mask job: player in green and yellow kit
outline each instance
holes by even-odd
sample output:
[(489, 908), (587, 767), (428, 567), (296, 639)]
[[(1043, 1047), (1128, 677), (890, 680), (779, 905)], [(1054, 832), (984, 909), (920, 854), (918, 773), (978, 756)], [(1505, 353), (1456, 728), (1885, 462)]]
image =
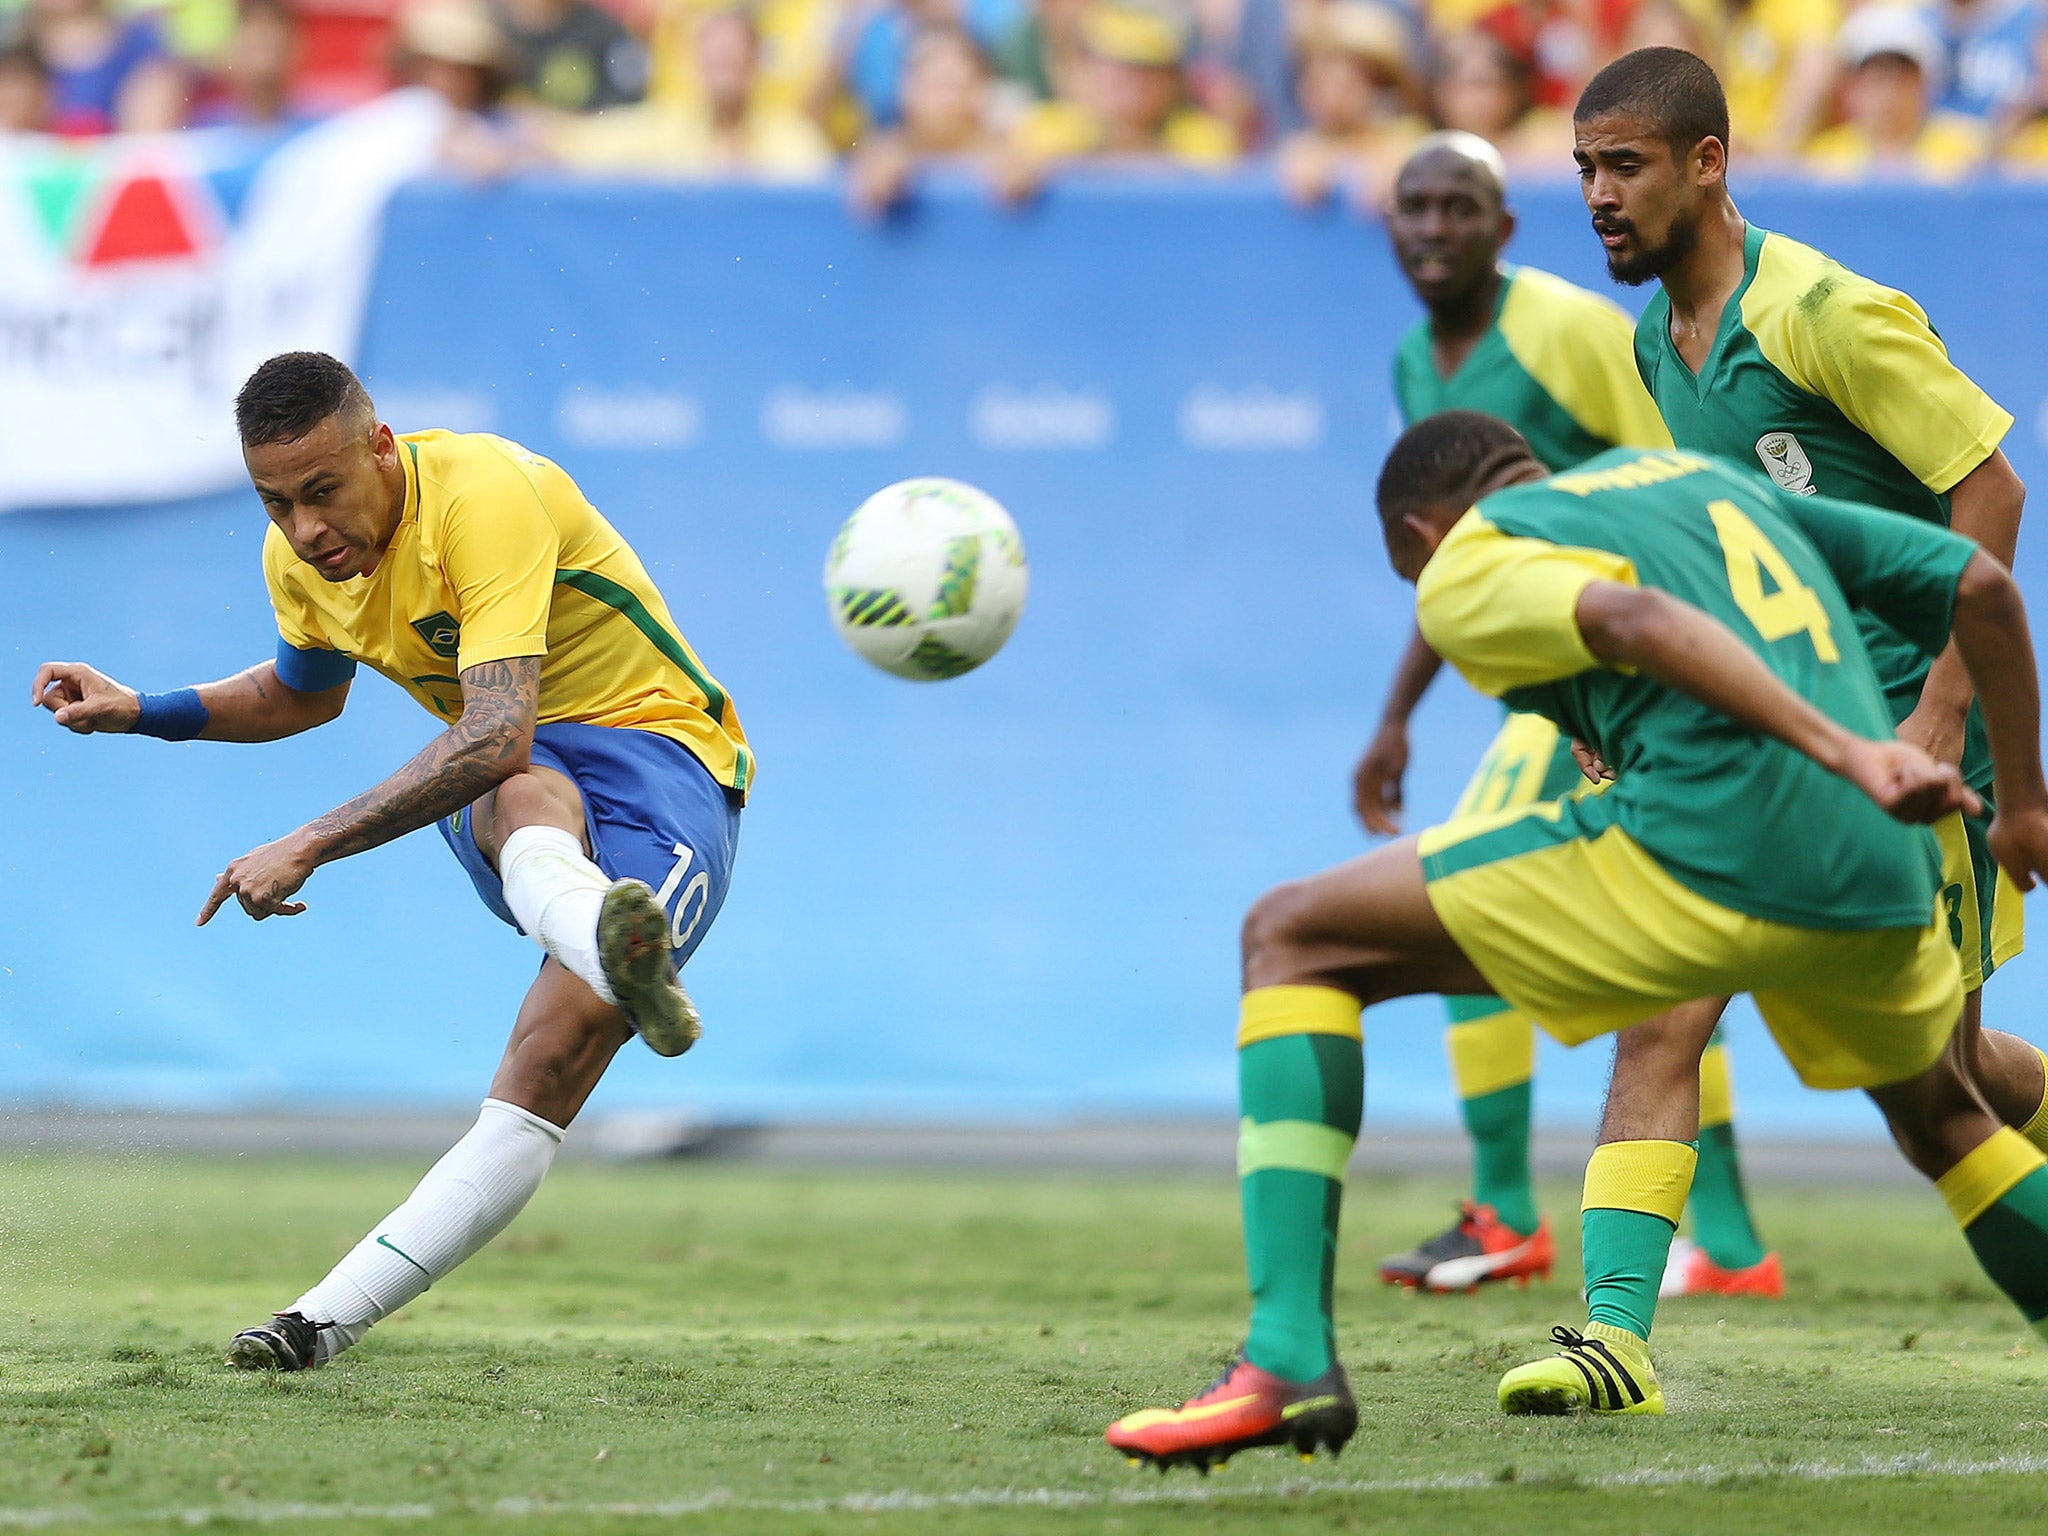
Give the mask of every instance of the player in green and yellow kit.
[[(1576, 109), (1576, 151), (1587, 203), (1614, 277), (1630, 284), (1662, 279), (1635, 332), (1638, 366), (1678, 447), (1716, 454), (1768, 476), (1787, 493), (1841, 497), (1963, 532), (2006, 563), (2013, 555), (2024, 490), (1998, 446), (2013, 419), (1956, 367), (1918, 305), (1787, 239), (1746, 225), (1726, 191), (1727, 105), (1711, 68), (1683, 50), (1645, 49), (1616, 61), (1589, 83)], [(1724, 1000), (1714, 998), (1629, 1035), (1618, 1044), (1613, 1091), (1588, 1180), (1584, 1246), (1587, 1295), (1594, 1314), (1622, 1317), (1646, 1337), (1655, 1312), (1659, 1277), (1705, 1269), (1697, 1255), (1670, 1254), (1670, 1226), (1656, 1212), (1693, 1135), (1689, 1094), (1677, 1092), (1702, 1033), (1714, 1027)], [(2010, 1052), (2009, 1069), (1984, 1074), (2008, 1088), (1992, 1108), (2048, 1148), (2047, 1083), (2040, 1054), (2013, 1036), (1986, 1037), (1979, 1025), (1977, 988), (2020, 944), (2020, 902), (2000, 889), (1985, 843), (1988, 819), (1956, 815), (1937, 828), (1945, 855), (1944, 903), (1970, 997), (1960, 1042), (1967, 1055)], [(1988, 795), (1992, 768), (1966, 675), (1952, 652), (1931, 661), (1878, 617), (1860, 614), (1858, 623), (1901, 737), (1960, 767), (1966, 782)]]
[[(1395, 360), (1395, 388), (1405, 424), (1455, 407), (1485, 411), (1514, 425), (1546, 467), (1561, 471), (1613, 446), (1664, 446), (1670, 440), (1635, 370), (1632, 321), (1614, 303), (1533, 268), (1508, 266), (1500, 258), (1515, 229), (1499, 151), (1475, 135), (1446, 131), (1418, 143), (1397, 177), (1386, 217), (1397, 260), (1429, 315), (1404, 335)], [(1382, 1279), (1424, 1290), (1469, 1290), (1483, 1283), (1549, 1275), (1555, 1246), (1536, 1205), (1529, 1161), (1535, 1038), (1533, 1022), (1495, 997), (1448, 997), (1447, 1050), (1473, 1152), (1473, 1191), (1451, 1228), (1381, 1263)], [(1727, 1052), (1717, 1042), (1702, 1060), (1702, 1098), (1712, 1135), (1704, 1143), (1693, 1220), (1707, 1254), (1730, 1274), (1757, 1263), (1758, 1245), (1736, 1160)], [(1566, 738), (1539, 715), (1511, 715), (1485, 754), (1453, 816), (1489, 812), (1581, 791), (1587, 786)], [(1380, 724), (1355, 773), (1357, 809), (1369, 831), (1397, 833), (1401, 780), (1408, 756), (1408, 719), (1441, 664), (1418, 636), (1405, 653)]]
[[(1363, 1006), (1415, 992), (1495, 991), (1569, 1043), (1620, 1030), (1699, 997), (1749, 991), (1787, 1059), (1811, 1087), (1868, 1089), (1910, 1162), (1937, 1183), (1987, 1274), (2048, 1335), (2048, 1159), (1987, 1109), (1965, 1061), (1948, 1048), (1962, 1010), (1962, 980), (1939, 902), (1941, 851), (1925, 824), (1980, 803), (1956, 768), (1893, 736), (1891, 716), (1850, 605), (1875, 613), (1926, 654), (1954, 642), (1981, 697), (1995, 757), (1998, 813), (1989, 846), (2023, 888), (2048, 871), (2048, 792), (2040, 760), (2038, 687), (2020, 592), (2001, 563), (1945, 528), (1841, 501), (1793, 496), (1727, 462), (1678, 450), (1616, 450), (1552, 477), (1504, 422), (1452, 411), (1422, 421), (1396, 443), (1379, 480), (1378, 505), (1390, 563), (1416, 586), (1422, 634), (1472, 685), (1585, 741), (1617, 774), (1607, 791), (1445, 824), (1261, 897), (1243, 926), (1239, 1159), (1253, 1316), (1240, 1356), (1214, 1385), (1177, 1409), (1144, 1409), (1112, 1424), (1105, 1438), (1133, 1460), (1205, 1466), (1254, 1445), (1339, 1446), (1357, 1429), (1357, 1406), (1335, 1352), (1331, 1303), (1342, 1174), (1361, 1122)], [(1628, 1329), (1558, 1330), (1564, 1352), (1518, 1407), (1663, 1411), (1646, 1341)], [(1675, 1219), (1686, 1179), (1662, 1187), (1664, 1216)]]

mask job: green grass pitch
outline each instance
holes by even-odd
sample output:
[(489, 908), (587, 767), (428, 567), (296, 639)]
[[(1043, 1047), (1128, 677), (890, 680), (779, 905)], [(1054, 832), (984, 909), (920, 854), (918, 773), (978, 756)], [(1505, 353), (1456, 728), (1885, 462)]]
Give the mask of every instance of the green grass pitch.
[[(505, 1238), (331, 1369), (289, 1378), (230, 1373), (219, 1361), (228, 1334), (295, 1296), (410, 1187), (418, 1165), (297, 1160), (17, 1156), (0, 1166), (0, 1527), (351, 1531), (917, 1533), (1324, 1531), (1850, 1532), (2042, 1530), (2048, 1522), (2048, 1354), (1979, 1276), (1931, 1190), (1763, 1191), (1762, 1218), (1785, 1251), (1796, 1300), (1667, 1303), (1657, 1341), (1671, 1415), (1659, 1421), (1505, 1420), (1493, 1410), (1494, 1380), (1560, 1321), (1578, 1321), (1575, 1265), (1533, 1290), (1420, 1300), (1380, 1289), (1370, 1260), (1441, 1222), (1454, 1188), (1445, 1180), (1357, 1180), (1348, 1199), (1339, 1320), (1364, 1424), (1341, 1462), (1250, 1452), (1210, 1479), (1131, 1472), (1097, 1438), (1112, 1415), (1200, 1389), (1238, 1337), (1243, 1315), (1234, 1186), (1221, 1179), (805, 1173), (713, 1164), (560, 1167)], [(1572, 1191), (1549, 1189), (1549, 1210), (1569, 1213)]]

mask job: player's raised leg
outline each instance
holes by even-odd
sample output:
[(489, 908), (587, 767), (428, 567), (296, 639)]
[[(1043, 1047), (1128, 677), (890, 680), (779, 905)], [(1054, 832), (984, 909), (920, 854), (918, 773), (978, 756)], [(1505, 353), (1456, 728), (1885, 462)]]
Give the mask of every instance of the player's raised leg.
[(1320, 1445), (1338, 1451), (1357, 1427), (1356, 1406), (1335, 1349), (1332, 1295), (1344, 1171), (1358, 1132), (1363, 1098), (1362, 1007), (1413, 992), (1476, 992), (1487, 986), (1437, 920), (1425, 890), (1415, 839), (1406, 839), (1331, 871), (1272, 891), (1253, 907), (1243, 934), (1244, 989), (1238, 1030), (1240, 1101), (1239, 1168), (1252, 1317), (1243, 1348), (1221, 1379), (1177, 1409), (1149, 1409), (1118, 1420), (1105, 1438), (1135, 1461), (1206, 1467), (1252, 1446), (1290, 1444), (1306, 1456)]
[(478, 850), (500, 877), (503, 900), (521, 929), (604, 1001), (620, 1008), (629, 1024), (659, 1055), (681, 1055), (702, 1035), (698, 1013), (680, 982), (669, 952), (669, 920), (649, 883), (632, 877), (613, 879), (592, 858), (582, 796), (571, 776), (539, 763), (483, 797), (474, 809), (473, 833)]

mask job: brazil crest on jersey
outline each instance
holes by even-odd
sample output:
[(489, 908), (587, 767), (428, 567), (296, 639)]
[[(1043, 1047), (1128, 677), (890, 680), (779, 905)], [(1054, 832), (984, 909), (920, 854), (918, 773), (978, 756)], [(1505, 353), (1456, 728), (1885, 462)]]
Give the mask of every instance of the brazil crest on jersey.
[[(1745, 234), (1745, 277), (1726, 307), (1706, 362), (1695, 376), (1670, 338), (1670, 298), (1659, 288), (1636, 326), (1634, 355), (1676, 446), (1722, 457), (1764, 473), (1785, 492), (1843, 498), (1947, 527), (1950, 489), (1994, 453), (2013, 420), (1953, 363), (1925, 314), (1910, 297), (1861, 277), (1808, 247), (1751, 225)], [(1864, 615), (1858, 622), (1897, 721), (1916, 704), (1930, 658), (1884, 623)], [(1980, 722), (1973, 719), (1973, 746), (1963, 769), (1973, 785), (1990, 781), (1990, 767)]]
[(1932, 915), (1941, 862), (1932, 832), (1893, 821), (1855, 787), (1794, 751), (1657, 682), (1604, 667), (1590, 653), (1575, 621), (1579, 593), (1596, 579), (1659, 588), (1719, 619), (1787, 685), (1848, 730), (1872, 740), (1891, 737), (1891, 717), (1850, 608), (1873, 611), (1928, 655), (1946, 645), (1956, 585), (1976, 546), (1936, 525), (1826, 498), (1794, 496), (1724, 462), (1682, 451), (1612, 451), (1567, 473), (1485, 497), (1445, 538), (1417, 583), (1418, 622), (1428, 643), (1475, 686), (1594, 745), (1618, 775), (1607, 794), (1575, 798), (1436, 851), (1424, 860), (1428, 877), (1619, 825), (1672, 876), (1707, 900), (1749, 915), (1807, 928), (1850, 930), (1926, 926)]
[(1563, 470), (1613, 446), (1665, 447), (1671, 441), (1635, 370), (1628, 316), (1612, 302), (1535, 268), (1505, 266), (1491, 324), (1453, 376), (1445, 380), (1435, 366), (1429, 321), (1423, 320), (1406, 333), (1396, 353), (1394, 388), (1405, 424), (1449, 409), (1469, 409), (1495, 415), (1521, 433), (1547, 468)]

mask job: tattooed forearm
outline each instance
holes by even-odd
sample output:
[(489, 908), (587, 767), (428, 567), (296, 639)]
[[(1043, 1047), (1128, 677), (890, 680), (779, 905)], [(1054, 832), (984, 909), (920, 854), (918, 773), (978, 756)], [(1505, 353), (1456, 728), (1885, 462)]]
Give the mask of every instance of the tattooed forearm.
[(459, 719), (393, 775), (360, 796), (309, 824), (305, 831), (319, 851), (322, 863), (359, 853), (426, 826), (470, 803), (526, 765), (537, 708), (541, 657), (522, 657), (479, 665), (462, 671), (463, 713)]

